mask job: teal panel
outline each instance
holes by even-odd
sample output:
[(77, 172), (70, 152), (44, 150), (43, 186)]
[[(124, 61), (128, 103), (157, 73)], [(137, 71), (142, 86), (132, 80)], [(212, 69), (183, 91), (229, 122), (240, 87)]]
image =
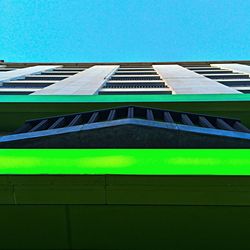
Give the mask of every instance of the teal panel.
[(209, 102), (218, 101), (250, 101), (250, 94), (190, 94), (182, 94), (178, 95), (91, 95), (70, 95), (66, 96), (56, 95), (40, 95), (42, 96), (34, 95), (0, 95), (0, 103), (9, 103), (13, 102), (17, 103), (22, 102), (79, 102), (88, 102), (86, 103), (93, 102), (167, 102), (165, 101), (174, 102), (172, 101), (181, 102), (190, 101), (194, 102), (199, 101), (211, 101)]

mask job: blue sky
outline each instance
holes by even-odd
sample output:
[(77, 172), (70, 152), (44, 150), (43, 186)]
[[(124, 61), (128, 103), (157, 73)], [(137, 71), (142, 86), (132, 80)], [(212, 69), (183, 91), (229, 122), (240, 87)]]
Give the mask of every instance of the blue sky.
[(250, 59), (250, 0), (244, 0), (0, 0), (0, 58), (6, 61), (29, 62), (27, 61), (42, 62), (57, 61), (55, 62), (76, 62), (149, 61), (178, 61)]

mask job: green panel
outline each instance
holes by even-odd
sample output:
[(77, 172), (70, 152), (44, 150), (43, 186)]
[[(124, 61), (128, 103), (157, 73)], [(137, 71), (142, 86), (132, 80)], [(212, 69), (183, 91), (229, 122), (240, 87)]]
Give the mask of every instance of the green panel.
[(229, 176), (195, 175), (95, 175), (0, 175), (0, 181), (5, 183), (4, 178), (8, 179), (7, 183), (0, 186), (0, 204), (13, 204), (17, 205), (24, 204), (54, 204), (82, 204), (131, 205), (194, 205), (198, 206), (203, 205), (250, 206), (250, 176)]
[(231, 250), (249, 249), (249, 243), (250, 211), (249, 207), (197, 206), (96, 206), (71, 206), (69, 209), (69, 214), (71, 221), (71, 231), (72, 249), (104, 249), (109, 250), (146, 249), (193, 250), (220, 250), (224, 249)]
[[(92, 175), (91, 177), (87, 175), (72, 175), (68, 176), (62, 175), (58, 176), (38, 175), (33, 176), (31, 175), (20, 175), (16, 176), (9, 176), (9, 184), (12, 188), (12, 192), (14, 196), (16, 204), (105, 204), (105, 176)], [(4, 204), (12, 204), (6, 202)], [(1, 196), (0, 198), (0, 204), (1, 202)]]
[(78, 250), (111, 250), (146, 249), (150, 250), (154, 249), (189, 250), (219, 250), (223, 249), (232, 250), (249, 250), (250, 207), (230, 206), (131, 206), (121, 205), (117, 206), (93, 205), (61, 205), (57, 206), (47, 205), (7, 205), (0, 206), (1, 234), (1, 239), (0, 248), (6, 250), (15, 250), (19, 249), (32, 250)]
[(2, 205), (0, 208), (0, 218), (1, 224), (0, 235), (1, 233), (0, 249), (9, 250), (15, 250), (19, 249), (25, 250), (29, 249), (32, 250), (37, 249), (41, 250), (62, 249), (70, 249), (69, 246), (68, 236), (67, 221), (65, 214), (65, 207), (61, 206), (43, 205), (44, 206), (10, 205)]
[(29, 150), (7, 149), (2, 149), (0, 152), (0, 174), (125, 174), (148, 175), (250, 175), (250, 150), (216, 150), (212, 149), (206, 150), (199, 150), (195, 149), (191, 150), (173, 149), (150, 150), (134, 149), (80, 149), (76, 150), (66, 149), (33, 149)]
[(188, 175), (164, 175), (156, 175), (152, 176), (144, 175), (108, 175), (106, 178), (107, 187), (106, 200), (108, 204), (117, 204), (144, 205), (146, 204), (155, 205), (233, 205), (250, 206), (250, 176), (212, 176), (196, 175), (192, 176)]

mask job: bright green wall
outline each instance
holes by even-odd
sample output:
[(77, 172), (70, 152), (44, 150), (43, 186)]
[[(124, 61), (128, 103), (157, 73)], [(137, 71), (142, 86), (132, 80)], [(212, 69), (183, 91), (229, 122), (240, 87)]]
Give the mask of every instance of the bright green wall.
[(150, 175), (250, 175), (250, 150), (234, 150), (210, 149), (206, 150), (190, 149), (125, 149), (46, 149), (15, 149), (0, 149), (0, 174), (98, 174), (115, 174)]

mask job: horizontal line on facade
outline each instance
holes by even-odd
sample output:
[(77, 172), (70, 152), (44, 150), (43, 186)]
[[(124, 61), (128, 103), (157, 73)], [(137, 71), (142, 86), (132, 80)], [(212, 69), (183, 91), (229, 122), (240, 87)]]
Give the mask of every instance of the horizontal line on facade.
[(165, 62), (161, 61), (147, 62), (70, 62), (18, 62), (4, 62), (4, 59), (0, 64), (1, 66), (1, 64), (9, 66), (18, 65), (28, 66), (41, 65), (61, 65), (64, 67), (90, 67), (96, 65), (120, 65), (123, 67), (135, 67), (133, 66), (142, 67), (146, 67), (154, 65), (164, 65), (177, 64), (182, 65), (186, 67), (194, 67), (201, 66), (205, 67), (205, 66), (209, 67), (211, 63), (212, 64), (233, 63), (246, 64), (250, 64), (250, 60), (236, 60), (214, 61), (171, 61)]
[(165, 83), (164, 81), (160, 80), (109, 80), (108, 83), (119, 83), (124, 84), (143, 83)]
[(40, 84), (38, 83), (47, 84), (52, 84), (58, 82), (57, 80), (29, 80), (22, 79), (18, 80), (15, 80), (3, 82), (4, 83), (8, 83), (27, 84), (25, 83), (30, 84), (31, 82), (31, 84), (35, 83), (33, 84), (37, 83)]
[(218, 81), (222, 83), (223, 82), (227, 83), (228, 82), (250, 82), (250, 78), (248, 79), (216, 79), (216, 81)]
[(150, 92), (167, 91), (171, 91), (170, 88), (113, 88), (115, 89), (109, 88), (105, 88), (103, 89), (102, 89), (98, 92), (119, 92), (117, 91), (124, 92)]
[(40, 90), (42, 88), (0, 88), (0, 92), (31, 92)]

